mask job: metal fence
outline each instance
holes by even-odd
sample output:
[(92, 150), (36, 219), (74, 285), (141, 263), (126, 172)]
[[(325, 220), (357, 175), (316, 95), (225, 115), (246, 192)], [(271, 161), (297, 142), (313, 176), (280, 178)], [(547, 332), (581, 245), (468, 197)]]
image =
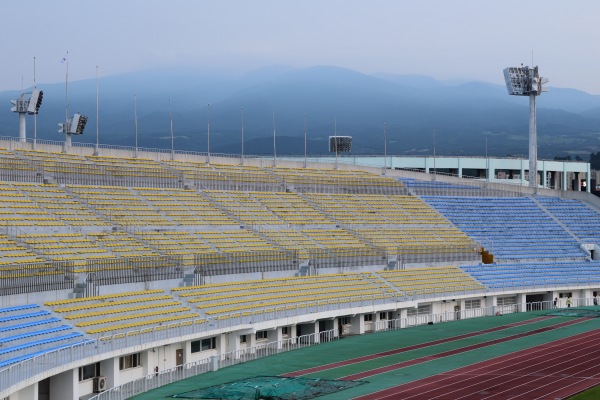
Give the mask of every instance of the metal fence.
[[(181, 380), (208, 372), (285, 352), (319, 344), (319, 343), (338, 339), (341, 332), (335, 329), (258, 345), (254, 347), (227, 353), (207, 359), (182, 365), (132, 381), (94, 396), (89, 400), (124, 400), (141, 393)], [(371, 331), (383, 331), (396, 330), (431, 324), (435, 324), (466, 319), (501, 315), (528, 311), (549, 310), (553, 308), (552, 301), (468, 309), (434, 314), (418, 315), (402, 318), (377, 321), (371, 324)], [(590, 305), (592, 299), (578, 299), (573, 303), (577, 306)]]
[(54, 290), (71, 289), (75, 288), (75, 276), (73, 270), (73, 263), (69, 261), (43, 261), (39, 262), (20, 263), (0, 268), (0, 296), (27, 293), (41, 292)]
[(208, 372), (285, 352), (319, 344), (324, 341), (330, 341), (338, 339), (338, 333), (335, 329), (272, 342), (264, 343), (248, 348), (226, 353), (207, 359), (184, 364), (158, 373), (150, 374), (145, 377), (134, 380), (118, 387), (114, 387), (91, 398), (88, 400), (124, 400), (141, 393), (175, 382)]
[(176, 256), (138, 256), (91, 260), (86, 260), (86, 270), (89, 272), (88, 281), (96, 285), (108, 285), (138, 282), (148, 282), (171, 279), (182, 279), (184, 275), (183, 263), (181, 258)]
[[(289, 309), (282, 307), (273, 307), (252, 315), (240, 316), (233, 315), (204, 320), (200, 319), (161, 327), (148, 331), (139, 331), (105, 337), (89, 343), (75, 345), (40, 355), (0, 370), (0, 396), (7, 396), (18, 383), (37, 376), (48, 376), (62, 371), (65, 365), (82, 366), (92, 357), (101, 357), (110, 352), (116, 351), (124, 353), (152, 347), (152, 343), (162, 342), (193, 334), (199, 337), (210, 332), (221, 330), (231, 330), (237, 326), (272, 321), (282, 318), (296, 317), (329, 311), (341, 316), (344, 310), (370, 306), (383, 311), (390, 308), (397, 309), (400, 302), (431, 299), (429, 297), (419, 298), (398, 297), (378, 298), (371, 296), (360, 296), (349, 302), (307, 302), (306, 306)], [(483, 308), (466, 309), (461, 311), (411, 316), (406, 318), (378, 321), (374, 325), (376, 331), (405, 328), (424, 324), (445, 322), (454, 320), (496, 315), (496, 313), (506, 314), (516, 312), (551, 309), (553, 305), (551, 301), (544, 301)], [(572, 299), (572, 307), (593, 306), (593, 298)], [(321, 341), (316, 339), (298, 342), (301, 345), (308, 345)], [(233, 358), (223, 362), (223, 366), (240, 363)], [(176, 376), (187, 377), (192, 375), (179, 375), (172, 373), (173, 380)], [(266, 352), (260, 354), (271, 355), (267, 349)], [(202, 367), (198, 364), (198, 369), (202, 372)], [(142, 389), (144, 384), (138, 383)], [(124, 397), (114, 397), (119, 400)], [(478, 291), (478, 295), (485, 294)], [(113, 392), (118, 393), (117, 388)]]

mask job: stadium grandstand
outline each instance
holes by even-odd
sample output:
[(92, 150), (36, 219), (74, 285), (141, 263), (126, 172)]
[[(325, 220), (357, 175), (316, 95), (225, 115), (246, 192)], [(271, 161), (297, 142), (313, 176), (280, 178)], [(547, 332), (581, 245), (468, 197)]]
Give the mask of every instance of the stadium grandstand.
[(262, 158), (210, 155), (181, 152), (94, 146), (24, 141), (0, 138), (0, 399), (97, 400), (126, 399), (163, 385), (249, 361), (350, 336), (498, 315), (520, 314), (553, 308), (555, 299), (563, 305), (591, 306), (600, 287), (600, 200), (588, 192), (539, 188), (406, 170), (382, 170), (377, 167)]

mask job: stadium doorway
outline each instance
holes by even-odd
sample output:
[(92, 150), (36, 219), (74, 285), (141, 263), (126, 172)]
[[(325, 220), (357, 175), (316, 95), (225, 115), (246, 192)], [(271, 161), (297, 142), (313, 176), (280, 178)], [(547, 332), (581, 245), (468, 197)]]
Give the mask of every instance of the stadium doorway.
[(460, 320), (461, 318), (461, 307), (460, 305), (456, 305), (454, 306), (455, 318), (456, 320)]
[(176, 365), (179, 369), (180, 368), (183, 366), (184, 362), (184, 356), (183, 349), (176, 349)]
[[(526, 295), (527, 311), (531, 311), (545, 309), (545, 303), (543, 302), (549, 299), (544, 298), (547, 297), (545, 293), (543, 294), (530, 294)], [(549, 307), (550, 301), (547, 302)]]

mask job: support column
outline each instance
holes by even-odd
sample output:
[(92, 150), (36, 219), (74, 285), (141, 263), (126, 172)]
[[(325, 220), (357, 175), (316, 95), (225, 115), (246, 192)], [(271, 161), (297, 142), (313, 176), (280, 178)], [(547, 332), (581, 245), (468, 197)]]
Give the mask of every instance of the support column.
[(24, 399), (29, 400), (38, 400), (39, 398), (38, 393), (39, 391), (38, 386), (38, 382), (35, 383), (25, 388), (20, 390), (16, 393), (15, 394), (11, 394), (8, 398), (11, 400), (14, 398), (16, 400), (20, 400)]
[(591, 191), (591, 168), (589, 163), (587, 164), (586, 179), (586, 190), (589, 194)]
[(525, 173), (524, 160), (521, 160), (520, 176), (521, 184), (522, 185), (524, 184), (525, 180)]
[(549, 187), (548, 186), (547, 177), (547, 173), (545, 163), (546, 162), (542, 161), (542, 186), (545, 188)]
[[(278, 350), (282, 348), (282, 344), (281, 342), (283, 339), (282, 331), (282, 327), (277, 327), (275, 331), (275, 337), (274, 339), (277, 343)], [(238, 338), (238, 342), (239, 344), (239, 340)], [(270, 339), (269, 341), (271, 341)]]
[(20, 112), (18, 113), (19, 119), (19, 141), (22, 142), (26, 142), (26, 113), (24, 112)]
[(536, 94), (529, 94), (529, 117), (530, 115), (529, 124), (529, 187), (537, 187), (537, 145), (536, 122)]
[[(110, 388), (121, 385), (120, 378), (119, 361), (119, 357), (113, 357), (113, 358), (101, 361), (100, 364), (100, 375), (107, 377), (107, 389)], [(154, 368), (155, 362), (157, 366), (156, 360), (150, 360), (148, 355), (151, 350), (142, 353), (142, 364), (147, 368)]]
[(50, 377), (50, 381), (49, 400), (79, 400), (79, 395), (78, 367)]
[(354, 334), (364, 334), (365, 330), (364, 314), (358, 314), (351, 317), (350, 324), (350, 329), (349, 333)]
[(517, 304), (519, 312), (523, 312), (526, 311), (526, 295), (525, 293), (521, 293), (517, 295)]

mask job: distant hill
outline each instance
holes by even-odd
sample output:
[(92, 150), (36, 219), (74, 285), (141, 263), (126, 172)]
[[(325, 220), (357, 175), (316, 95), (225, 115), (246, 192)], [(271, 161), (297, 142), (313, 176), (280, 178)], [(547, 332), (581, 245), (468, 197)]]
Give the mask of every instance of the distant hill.
[[(308, 151), (312, 154), (326, 154), (327, 137), (334, 134), (334, 120), (339, 135), (350, 135), (354, 137), (353, 154), (381, 154), (383, 150), (383, 123), (387, 125), (389, 154), (432, 154), (433, 130), (436, 130), (436, 154), (481, 155), (485, 150), (486, 136), (490, 155), (527, 154), (528, 116), (528, 99), (520, 97), (508, 96), (503, 86), (482, 82), (446, 83), (427, 76), (382, 74), (368, 75), (343, 68), (324, 66), (296, 69), (284, 66), (275, 66), (240, 74), (234, 74), (216, 70), (164, 69), (144, 71), (101, 78), (99, 82), (100, 141), (107, 144), (134, 145), (134, 95), (137, 99), (139, 146), (163, 148), (170, 146), (169, 103), (171, 98), (176, 149), (203, 151), (207, 150), (208, 106), (210, 102), (211, 152), (239, 153), (241, 148), (242, 106), (244, 111), (245, 154), (271, 154), (274, 127), (278, 138), (277, 154), (304, 154), (304, 114), (307, 121)], [(586, 155), (600, 150), (600, 97), (572, 89), (552, 88), (538, 99), (539, 156), (543, 158), (575, 154)], [(57, 133), (57, 124), (65, 119), (65, 84), (41, 84), (37, 86), (44, 91), (44, 101), (38, 119), (38, 139), (63, 140), (63, 136)], [(96, 100), (96, 80), (69, 82), (69, 111), (86, 114), (90, 118), (85, 133), (73, 141), (95, 142)], [(4, 91), (0, 96), (0, 136), (18, 136), (17, 116), (10, 112), (10, 100), (19, 96), (17, 91)], [(28, 138), (33, 136), (33, 119), (28, 116)]]

